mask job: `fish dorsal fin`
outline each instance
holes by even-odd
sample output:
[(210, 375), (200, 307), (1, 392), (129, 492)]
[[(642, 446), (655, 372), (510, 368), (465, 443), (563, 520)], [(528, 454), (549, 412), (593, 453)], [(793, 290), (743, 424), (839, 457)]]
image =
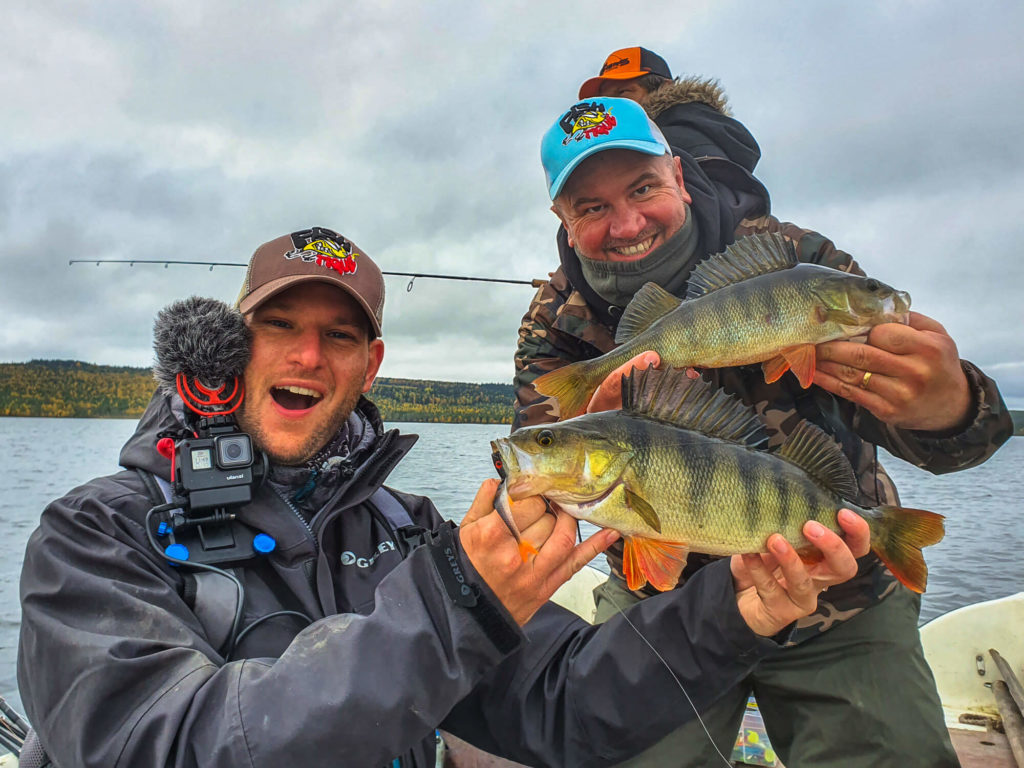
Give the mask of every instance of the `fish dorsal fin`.
[(737, 399), (701, 379), (689, 379), (683, 369), (659, 370), (651, 367), (645, 370), (633, 369), (625, 381), (622, 390), (622, 408), (624, 412), (702, 433), (706, 435), (764, 450), (767, 446), (768, 433), (754, 411)]
[(792, 242), (779, 233), (760, 233), (743, 237), (726, 248), (724, 252), (711, 256), (696, 266), (688, 281), (686, 299), (700, 297), (727, 286), (761, 275), (790, 268), (799, 262)]
[(627, 306), (617, 327), (615, 338), (616, 344), (624, 344), (647, 329), (655, 322), (679, 306), (681, 300), (653, 282), (647, 282), (637, 292)]
[(818, 427), (808, 422), (804, 421), (788, 436), (776, 455), (789, 461), (807, 472), (816, 482), (844, 498), (852, 500), (857, 498), (859, 489), (855, 474), (851, 465), (838, 443)]

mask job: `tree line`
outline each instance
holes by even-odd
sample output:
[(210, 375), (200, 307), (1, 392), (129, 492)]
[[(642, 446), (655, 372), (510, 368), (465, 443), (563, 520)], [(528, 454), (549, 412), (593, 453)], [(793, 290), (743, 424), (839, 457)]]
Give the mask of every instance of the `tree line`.
[[(22, 417), (138, 418), (157, 389), (150, 369), (119, 366), (104, 366), (68, 360), (34, 360), (27, 363), (0, 363), (0, 416)], [(377, 378), (370, 395), (386, 421), (471, 423), (511, 423), (513, 392), (511, 385)]]

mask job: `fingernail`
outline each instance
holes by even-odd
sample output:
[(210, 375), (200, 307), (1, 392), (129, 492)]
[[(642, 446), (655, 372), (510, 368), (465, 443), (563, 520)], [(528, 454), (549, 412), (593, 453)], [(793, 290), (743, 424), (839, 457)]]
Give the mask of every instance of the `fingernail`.
[(787, 546), (785, 539), (781, 536), (776, 535), (772, 537), (769, 543), (769, 547), (773, 553), (777, 555), (777, 556), (786, 554)]
[(815, 521), (810, 521), (805, 525), (804, 532), (809, 538), (817, 539), (823, 536), (826, 529), (819, 523)]

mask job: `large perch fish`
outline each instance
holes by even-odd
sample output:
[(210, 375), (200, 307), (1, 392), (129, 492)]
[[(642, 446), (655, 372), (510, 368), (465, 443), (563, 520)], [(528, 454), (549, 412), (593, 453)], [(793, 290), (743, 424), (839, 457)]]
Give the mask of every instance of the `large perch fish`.
[(636, 355), (649, 349), (659, 353), (663, 365), (677, 367), (724, 367), (761, 362), (766, 382), (772, 383), (791, 368), (803, 387), (810, 387), (815, 369), (815, 344), (857, 336), (884, 322), (908, 322), (910, 296), (874, 279), (798, 261), (792, 243), (779, 234), (759, 234), (741, 238), (724, 252), (699, 263), (689, 280), (684, 302), (653, 283), (646, 283), (629, 303), (617, 328), (615, 340), (621, 346), (597, 358), (574, 363), (538, 377), (533, 384), (540, 394), (557, 398), (562, 420), (582, 414), (597, 387), (612, 371)]
[(769, 535), (778, 531), (807, 559), (817, 553), (801, 532), (805, 521), (814, 520), (841, 534), (835, 515), (845, 507), (864, 517), (870, 526), (872, 550), (904, 585), (919, 593), (925, 589), (928, 572), (920, 549), (943, 539), (943, 516), (931, 512), (887, 505), (867, 509), (853, 502), (859, 491), (853, 468), (836, 443), (816, 426), (803, 421), (776, 452), (766, 451), (768, 434), (752, 409), (700, 379), (691, 382), (681, 370), (659, 370), (633, 371), (623, 383), (623, 410), (589, 414), (558, 423), (524, 428), (491, 443), (505, 466), (508, 494), (513, 500), (538, 494), (578, 519), (619, 531), (624, 539), (624, 573), (631, 590), (649, 582), (660, 591), (675, 587), (689, 550), (721, 555), (765, 551)]

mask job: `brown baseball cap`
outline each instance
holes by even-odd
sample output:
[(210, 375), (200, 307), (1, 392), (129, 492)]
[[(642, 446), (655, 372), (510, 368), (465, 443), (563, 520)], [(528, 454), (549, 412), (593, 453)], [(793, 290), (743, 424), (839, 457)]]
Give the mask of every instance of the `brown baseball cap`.
[(598, 95), (602, 83), (609, 80), (629, 80), (649, 74), (654, 74), (669, 79), (673, 79), (668, 66), (662, 57), (642, 47), (636, 46), (613, 51), (606, 59), (598, 76), (589, 79), (582, 84), (577, 98), (584, 99)]
[(236, 304), (243, 315), (252, 312), (270, 298), (297, 284), (309, 281), (324, 282), (338, 287), (350, 295), (365, 311), (376, 337), (381, 335), (382, 316), (385, 294), (385, 286), (380, 268), (353, 243), (332, 230), (320, 226), (276, 238), (258, 247), (250, 260), (244, 282)]

